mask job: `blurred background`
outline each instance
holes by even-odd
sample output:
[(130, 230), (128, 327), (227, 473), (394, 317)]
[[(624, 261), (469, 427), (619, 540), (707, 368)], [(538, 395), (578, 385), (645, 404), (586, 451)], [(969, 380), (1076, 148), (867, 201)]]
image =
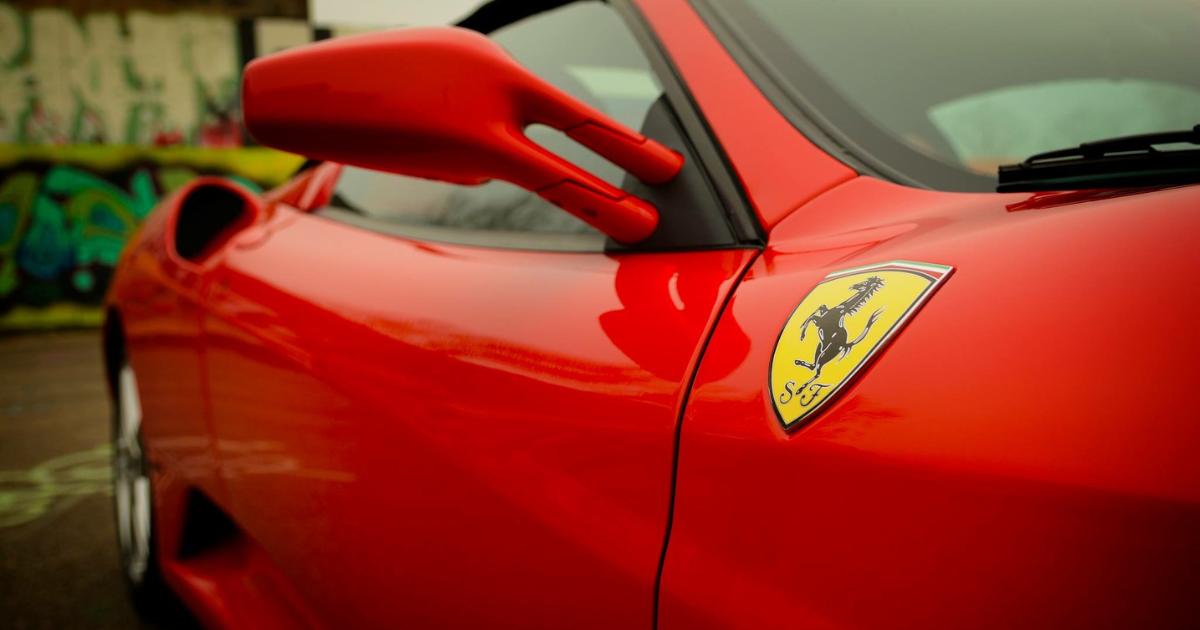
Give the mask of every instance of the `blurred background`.
[(258, 190), (282, 182), (301, 162), (297, 157), (254, 146), (241, 127), (238, 93), (241, 67), (255, 57), (316, 40), (384, 26), (451, 21), (469, 9), (473, 2), (351, 2), (335, 0), (166, 0), (54, 1), (0, 2), (0, 332), (99, 323), (96, 307), (123, 242), (160, 198), (200, 174), (224, 174)]
[[(253, 145), (241, 125), (239, 89), (242, 66), (255, 57), (321, 39), (390, 26), (452, 22), (474, 8), (474, 1), (268, 0), (0, 1), (0, 618), (5, 628), (144, 628), (127, 603), (117, 563), (109, 492), (108, 403), (103, 384), (99, 340), (100, 304), (122, 246), (161, 197), (203, 173), (227, 176), (257, 190), (280, 184), (301, 165), (302, 158)], [(163, 619), (150, 627), (187, 626), (183, 616)]]

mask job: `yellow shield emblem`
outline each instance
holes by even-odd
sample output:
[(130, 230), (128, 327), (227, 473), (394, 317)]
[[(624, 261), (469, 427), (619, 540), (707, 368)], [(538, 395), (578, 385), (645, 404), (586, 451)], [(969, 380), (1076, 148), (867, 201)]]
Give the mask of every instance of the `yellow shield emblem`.
[(836, 396), (920, 307), (952, 271), (952, 267), (932, 264), (897, 261), (833, 272), (817, 285), (798, 305), (784, 326), (772, 356), (769, 379), (773, 405), (785, 429), (795, 429)]

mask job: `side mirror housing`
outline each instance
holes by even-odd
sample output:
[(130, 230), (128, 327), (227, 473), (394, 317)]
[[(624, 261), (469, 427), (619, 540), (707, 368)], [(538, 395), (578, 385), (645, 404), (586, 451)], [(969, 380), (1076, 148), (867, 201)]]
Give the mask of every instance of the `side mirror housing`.
[(617, 240), (628, 244), (647, 238), (657, 226), (658, 213), (651, 204), (625, 192), (529, 140), (523, 129), (539, 123), (557, 129), (646, 183), (657, 184), (671, 180), (683, 166), (682, 155), (643, 136), (532, 74), (493, 41), (473, 31), (450, 26), (397, 30), (335, 39), (277, 53), (250, 62), (243, 76), (243, 115), (250, 134), (262, 144), (320, 159), (401, 174), (464, 184), (479, 184), (495, 178), (511, 182), (543, 197)]

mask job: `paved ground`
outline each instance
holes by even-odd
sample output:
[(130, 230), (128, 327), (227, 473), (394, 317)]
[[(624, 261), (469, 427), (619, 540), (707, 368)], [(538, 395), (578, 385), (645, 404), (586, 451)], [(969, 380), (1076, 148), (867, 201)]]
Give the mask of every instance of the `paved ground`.
[(100, 345), (96, 332), (67, 332), (17, 336), (0, 336), (0, 621), (3, 628), (151, 628), (187, 626), (186, 619), (170, 619), (155, 625), (140, 621), (128, 603), (117, 564), (113, 518), (109, 493), (108, 402), (102, 378)]

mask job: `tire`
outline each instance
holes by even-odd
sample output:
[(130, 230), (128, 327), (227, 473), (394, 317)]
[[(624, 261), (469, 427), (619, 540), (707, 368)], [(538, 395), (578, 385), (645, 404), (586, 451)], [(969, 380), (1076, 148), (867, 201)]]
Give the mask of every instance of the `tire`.
[(141, 423), (141, 407), (136, 377), (131, 366), (122, 360), (114, 380), (114, 409), (112, 423), (112, 491), (120, 568), (136, 609), (143, 614), (156, 617), (166, 603), (173, 599), (161, 574), (156, 550), (157, 536), (155, 524), (152, 485), (142, 440)]

